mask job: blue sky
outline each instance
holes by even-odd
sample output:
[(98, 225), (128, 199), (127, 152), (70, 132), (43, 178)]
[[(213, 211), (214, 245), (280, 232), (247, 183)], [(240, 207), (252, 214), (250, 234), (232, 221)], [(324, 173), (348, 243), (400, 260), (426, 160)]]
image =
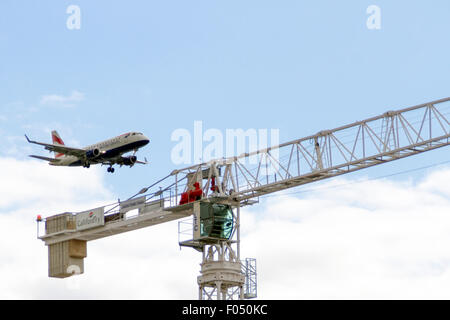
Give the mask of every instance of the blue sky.
[[(130, 131), (141, 131), (150, 138), (150, 144), (138, 152), (139, 159), (148, 158), (150, 165), (119, 169), (110, 175), (104, 166), (98, 173), (113, 198), (125, 198), (169, 173), (178, 166), (171, 162), (171, 150), (177, 144), (170, 139), (175, 129), (184, 128), (193, 133), (194, 120), (202, 120), (204, 129), (279, 129), (281, 143), (382, 113), (450, 96), (449, 92), (450, 56), (450, 2), (446, 0), (423, 1), (266, 1), (105, 1), (101, 0), (41, 1), (2, 0), (0, 6), (0, 157), (26, 160), (28, 154), (48, 155), (42, 148), (26, 144), (24, 133), (38, 141), (50, 141), (50, 130), (57, 129), (66, 144), (81, 147)], [(449, 160), (449, 149), (445, 148), (355, 173), (350, 176), (376, 177)], [(69, 30), (66, 26), (68, 5), (78, 5), (81, 11), (81, 26), (79, 30)], [(381, 30), (368, 30), (366, 8), (376, 4), (381, 10)], [(70, 168), (80, 174), (78, 182), (87, 183), (94, 177), (83, 168)], [(53, 206), (55, 213), (73, 209)], [(49, 181), (64, 171), (52, 167), (54, 174)], [(424, 173), (420, 171), (408, 176), (420, 179)], [(46, 103), (46, 97), (59, 97)], [(391, 179), (406, 179), (404, 175)]]
[[(169, 137), (179, 127), (192, 131), (194, 120), (202, 120), (204, 128), (216, 128), (223, 131), (227, 128), (276, 128), (280, 130), (280, 143), (397, 108), (405, 107), (448, 96), (448, 80), (450, 44), (446, 41), (450, 25), (448, 18), (450, 6), (447, 1), (434, 1), (432, 6), (424, 1), (349, 1), (342, 3), (330, 1), (244, 1), (190, 1), (155, 2), (151, 1), (58, 1), (25, 2), (21, 1), (3, 1), (0, 5), (0, 109), (2, 134), (18, 137), (26, 133), (38, 140), (49, 140), (48, 130), (56, 128), (67, 144), (74, 142), (82, 146), (132, 130), (141, 131), (151, 138), (151, 144), (139, 153), (153, 162), (149, 166), (122, 172), (106, 178), (112, 189), (121, 198), (175, 169), (170, 160), (170, 150), (176, 145)], [(73, 105), (42, 105), (41, 100), (44, 95), (70, 96), (74, 91), (82, 94), (82, 98)], [(67, 7), (72, 4), (78, 5), (81, 11), (81, 29), (71, 31), (66, 27)], [(381, 30), (370, 30), (366, 27), (367, 7), (374, 4), (381, 8)], [(24, 146), (26, 141), (15, 138), (14, 145)], [(27, 151), (42, 152), (37, 147)]]

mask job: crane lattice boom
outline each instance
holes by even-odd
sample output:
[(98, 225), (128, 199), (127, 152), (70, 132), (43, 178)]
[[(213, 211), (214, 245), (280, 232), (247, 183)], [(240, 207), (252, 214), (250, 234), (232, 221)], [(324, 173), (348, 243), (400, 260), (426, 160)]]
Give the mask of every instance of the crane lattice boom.
[(400, 110), (387, 112), (381, 115), (330, 130), (321, 131), (316, 134), (276, 146), (225, 159), (215, 160), (175, 171), (175, 175), (191, 175), (197, 172), (209, 172), (208, 180), (203, 189), (207, 198), (214, 195), (210, 187), (210, 180), (216, 170), (208, 170), (214, 167), (222, 168), (224, 173), (218, 191), (223, 196), (230, 195), (239, 202), (270, 193), (339, 175), (442, 147), (448, 145), (450, 133), (449, 122), (446, 116), (450, 110), (449, 105), (450, 98), (448, 98)]

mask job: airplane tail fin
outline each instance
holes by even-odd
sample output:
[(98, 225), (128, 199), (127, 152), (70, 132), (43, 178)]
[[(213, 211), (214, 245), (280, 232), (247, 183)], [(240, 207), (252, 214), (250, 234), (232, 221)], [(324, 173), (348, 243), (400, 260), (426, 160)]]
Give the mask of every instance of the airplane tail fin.
[[(56, 130), (51, 131), (53, 144), (58, 145), (64, 145), (64, 143), (63, 141)], [(64, 154), (60, 153), (55, 153), (55, 158), (58, 158), (64, 156)]]

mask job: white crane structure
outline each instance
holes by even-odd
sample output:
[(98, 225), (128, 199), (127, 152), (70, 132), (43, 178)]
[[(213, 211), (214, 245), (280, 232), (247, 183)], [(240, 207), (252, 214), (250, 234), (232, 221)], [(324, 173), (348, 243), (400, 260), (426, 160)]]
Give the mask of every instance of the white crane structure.
[[(228, 158), (218, 159), (175, 170), (166, 177), (141, 191), (126, 201), (80, 213), (66, 213), (46, 218), (46, 234), (37, 236), (49, 247), (49, 276), (66, 277), (83, 271), (83, 259), (86, 255), (86, 242), (97, 239), (177, 219), (190, 218), (179, 222), (179, 245), (194, 248), (202, 253), (201, 272), (197, 279), (200, 299), (239, 299), (256, 297), (256, 263), (255, 259), (240, 260), (240, 207), (257, 203), (260, 196), (340, 175), (450, 145), (450, 129), (448, 115), (450, 111), (450, 97), (399, 110), (386, 112), (377, 116), (278, 145)], [(124, 213), (137, 208), (139, 214), (129, 217)]]

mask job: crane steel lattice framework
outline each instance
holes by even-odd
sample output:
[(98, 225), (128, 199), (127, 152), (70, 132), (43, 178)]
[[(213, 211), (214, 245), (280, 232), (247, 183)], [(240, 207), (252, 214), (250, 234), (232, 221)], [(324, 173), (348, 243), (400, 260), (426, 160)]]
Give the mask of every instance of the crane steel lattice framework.
[[(51, 248), (66, 243), (72, 244), (69, 260), (63, 267), (75, 262), (71, 259), (77, 256), (75, 241), (84, 242), (173, 220), (192, 216), (194, 220), (179, 222), (179, 234), (189, 238), (179, 239), (180, 245), (194, 248), (202, 253), (201, 275), (197, 278), (200, 299), (213, 299), (250, 298), (256, 295), (255, 277), (245, 279), (244, 273), (256, 272), (256, 262), (249, 260), (244, 264), (252, 268), (242, 268), (240, 253), (240, 207), (257, 203), (260, 196), (351, 172), (435, 149), (449, 145), (450, 127), (446, 116), (450, 113), (450, 97), (396, 111), (388, 111), (381, 115), (329, 130), (321, 131), (313, 135), (278, 145), (228, 158), (218, 159), (175, 170), (171, 174), (139, 192), (128, 201), (103, 207), (104, 221), (100, 226), (81, 230), (67, 223), (62, 227), (46, 231), (45, 235), (39, 236), (49, 247), (49, 265), (54, 252)], [(139, 211), (137, 216), (127, 217), (124, 203), (137, 200)], [(232, 209), (229, 219), (212, 214), (205, 218), (211, 210)], [(213, 229), (220, 224), (222, 236), (203, 233), (208, 226)], [(202, 195), (190, 201), (185, 201), (191, 191)], [(233, 226), (228, 235), (223, 234), (225, 221)], [(64, 220), (70, 222), (76, 215), (66, 213)], [(63, 270), (58, 277), (71, 276), (70, 272)], [(252, 292), (244, 290), (251, 284)], [(46, 223), (53, 220), (49, 216)]]

